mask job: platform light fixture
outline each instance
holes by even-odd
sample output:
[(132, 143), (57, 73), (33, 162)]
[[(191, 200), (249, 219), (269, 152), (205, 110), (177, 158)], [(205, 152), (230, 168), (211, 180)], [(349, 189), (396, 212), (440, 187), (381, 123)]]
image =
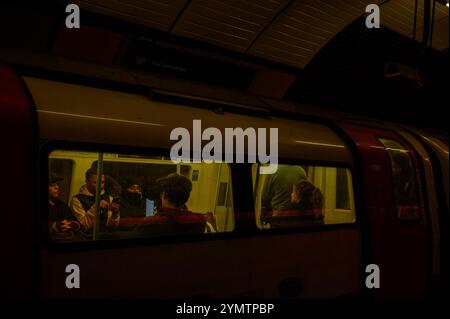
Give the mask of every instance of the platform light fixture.
[(439, 2), (441, 4), (447, 6), (445, 7), (449, 7), (449, 0), (437, 0), (437, 2)]

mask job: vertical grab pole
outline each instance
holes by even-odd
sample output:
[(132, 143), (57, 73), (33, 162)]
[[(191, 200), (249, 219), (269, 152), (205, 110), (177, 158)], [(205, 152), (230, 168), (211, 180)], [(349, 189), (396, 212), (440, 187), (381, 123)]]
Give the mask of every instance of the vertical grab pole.
[(93, 239), (94, 241), (98, 239), (99, 226), (100, 218), (100, 212), (99, 208), (100, 198), (102, 180), (103, 170), (103, 153), (99, 151), (98, 155), (97, 166), (97, 180), (95, 198), (95, 213), (93, 229)]
[(423, 32), (422, 43), (424, 47), (427, 46), (429, 40), (430, 28), (430, 18), (431, 4), (431, 0), (424, 0), (424, 13)]
[[(220, 192), (221, 175), (222, 167), (223, 163), (220, 163), (219, 166), (218, 172), (218, 176), (216, 184), (216, 192), (214, 205), (214, 209), (213, 213), (215, 217), (216, 216), (216, 212), (218, 200), (219, 190)], [(205, 165), (210, 165), (208, 164), (207, 164)]]

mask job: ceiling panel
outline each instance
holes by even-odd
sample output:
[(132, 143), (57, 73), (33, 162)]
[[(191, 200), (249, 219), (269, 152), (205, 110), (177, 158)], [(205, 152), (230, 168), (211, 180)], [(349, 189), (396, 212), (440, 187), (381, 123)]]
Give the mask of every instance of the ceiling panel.
[[(381, 12), (381, 21), (382, 25), (407, 37), (413, 38), (414, 32), (414, 12), (415, 0), (391, 0), (383, 4)], [(435, 12), (435, 20), (433, 28), (432, 42), (431, 46), (436, 49), (442, 51), (449, 47), (449, 35), (448, 31), (449, 19), (449, 9), (436, 1)], [(424, 0), (418, 0), (418, 7), (416, 17), (416, 40), (422, 42), (424, 10)]]
[(432, 37), (432, 47), (438, 50), (442, 51), (449, 48), (449, 8), (443, 5), (436, 3), (435, 19)]
[(448, 16), (445, 18), (443, 18), (439, 20), (435, 21), (433, 32), (432, 43), (432, 47), (438, 50), (443, 51), (449, 48), (449, 20)]
[(271, 21), (287, 4), (289, 0), (193, 0), (183, 13), (177, 22), (172, 32), (178, 35), (203, 41), (212, 44), (242, 52), (246, 51), (262, 31)]
[[(411, 37), (413, 35), (414, 25), (414, 8), (415, 0), (391, 0), (382, 6), (381, 15), (381, 24), (403, 35)], [(418, 8), (416, 18), (416, 38), (421, 38), (422, 29), (423, 23), (423, 6), (424, 0), (418, 0)]]
[(188, 2), (188, 0), (110, 0), (106, 1), (102, 0), (76, 0), (72, 2), (79, 4), (82, 9), (110, 16), (135, 23), (141, 25), (152, 28), (165, 31), (169, 31), (179, 14)]
[[(381, 4), (381, 22), (383, 26), (407, 37), (413, 37), (414, 7), (415, 0), (209, 0), (77, 0), (83, 9), (92, 11), (125, 20), (152, 28), (170, 32), (174, 34), (267, 59), (303, 69), (319, 51), (339, 32), (365, 13), (366, 6), (371, 3)], [(449, 37), (448, 26), (448, 8), (436, 2), (435, 22), (432, 37), (432, 47), (442, 51), (448, 48)], [(416, 39), (421, 42), (422, 34), (424, 0), (418, 0)]]
[[(257, 40), (248, 52), (254, 55), (302, 68), (304, 68), (320, 49), (341, 30), (360, 16), (364, 14), (366, 4), (360, 0), (297, 0), (292, 3), (267, 29)], [(370, 1), (373, 3), (378, 1)]]

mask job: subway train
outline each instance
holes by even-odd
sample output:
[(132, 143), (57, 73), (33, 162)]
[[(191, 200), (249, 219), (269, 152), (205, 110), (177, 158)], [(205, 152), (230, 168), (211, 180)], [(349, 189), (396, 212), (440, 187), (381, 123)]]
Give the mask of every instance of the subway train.
[[(253, 112), (238, 107), (213, 109), (192, 105), (159, 100), (125, 89), (98, 86), (87, 80), (85, 84), (61, 79), (24, 75), (9, 65), (0, 65), (0, 95), (3, 152), (2, 163), (6, 193), (2, 201), (2, 295), (14, 297), (70, 299), (74, 298), (237, 299), (431, 298), (439, 296), (448, 278), (448, 176), (449, 162), (447, 133), (357, 117), (316, 115), (287, 112)], [(88, 179), (85, 174), (90, 169), (111, 178), (125, 190), (125, 180), (135, 179), (141, 188), (142, 217), (121, 216), (117, 228), (107, 229), (81, 230), (69, 223), (67, 229), (56, 228), (53, 232), (49, 212), (49, 176), (59, 176), (59, 199), (70, 211), (74, 199)], [(170, 138), (172, 130), (181, 127), (192, 133), (194, 120), (201, 120), (202, 129), (213, 128), (224, 136), (227, 128), (278, 128), (278, 171), (272, 174), (261, 174), (262, 162), (248, 160), (241, 163), (200, 160), (177, 162), (171, 160), (170, 151), (176, 141)], [(182, 175), (189, 180), (192, 188), (185, 206), (194, 217), (178, 223), (179, 230), (200, 216), (206, 228), (196, 232), (159, 233), (158, 227), (145, 227), (145, 232), (136, 232), (134, 227), (155, 225), (158, 196), (154, 187), (159, 179), (170, 174)], [(297, 216), (286, 214), (279, 216), (267, 209), (268, 204), (298, 171), (320, 194), (321, 217), (319, 223), (305, 223)], [(78, 287), (68, 286), (68, 265), (78, 266)], [(366, 270), (369, 265), (377, 265), (378, 285), (369, 287), (366, 282), (372, 274)], [(266, 135), (258, 144), (269, 145)], [(97, 200), (103, 190), (96, 184)], [(242, 150), (249, 160), (252, 150)], [(292, 181), (286, 194), (291, 198)]]

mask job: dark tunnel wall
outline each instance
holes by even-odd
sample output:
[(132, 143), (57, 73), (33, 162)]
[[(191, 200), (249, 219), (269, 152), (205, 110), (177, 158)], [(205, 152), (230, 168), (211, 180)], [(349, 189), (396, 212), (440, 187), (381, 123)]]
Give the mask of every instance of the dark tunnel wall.
[[(290, 99), (306, 102), (316, 102), (330, 107), (375, 117), (385, 119), (443, 129), (447, 127), (445, 112), (449, 102), (448, 95), (449, 76), (448, 69), (448, 53), (444, 53), (424, 47), (419, 43), (384, 28), (378, 29), (366, 29), (364, 19), (359, 19), (344, 30), (325, 46), (306, 68), (304, 76), (295, 81), (285, 96)], [(394, 62), (402, 64), (419, 71), (423, 81), (385, 78), (384, 73), (385, 64)]]

